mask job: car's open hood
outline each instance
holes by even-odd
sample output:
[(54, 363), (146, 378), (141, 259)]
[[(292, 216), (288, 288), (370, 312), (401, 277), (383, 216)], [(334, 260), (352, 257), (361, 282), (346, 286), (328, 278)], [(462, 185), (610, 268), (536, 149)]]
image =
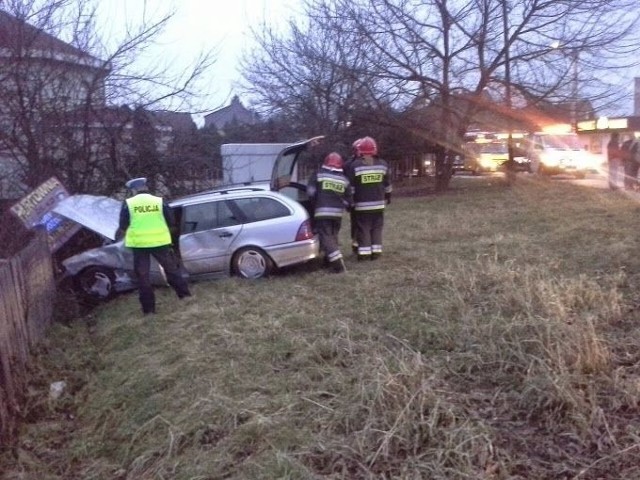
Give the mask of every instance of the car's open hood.
[(67, 218), (95, 232), (105, 238), (111, 240), (115, 240), (115, 236), (119, 223), (119, 214), (122, 204), (122, 202), (109, 197), (82, 194), (80, 195), (73, 195), (62, 200), (54, 207), (53, 211), (58, 214)]

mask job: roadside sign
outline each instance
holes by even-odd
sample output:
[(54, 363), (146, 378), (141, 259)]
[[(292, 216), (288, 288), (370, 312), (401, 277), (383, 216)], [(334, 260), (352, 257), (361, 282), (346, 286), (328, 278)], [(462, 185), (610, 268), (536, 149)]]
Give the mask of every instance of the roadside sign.
[(57, 178), (51, 177), (11, 207), (10, 211), (21, 220), (27, 228), (33, 228), (39, 225), (43, 226), (48, 233), (50, 249), (52, 253), (62, 246), (67, 240), (81, 228), (78, 224), (52, 212), (57, 203), (63, 199), (69, 197), (69, 193)]

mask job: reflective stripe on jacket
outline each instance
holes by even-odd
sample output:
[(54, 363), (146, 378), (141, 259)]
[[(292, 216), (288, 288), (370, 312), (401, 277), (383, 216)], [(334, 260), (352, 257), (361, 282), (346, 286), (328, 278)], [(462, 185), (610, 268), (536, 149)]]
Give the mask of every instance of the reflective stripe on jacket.
[(376, 211), (385, 209), (385, 194), (391, 193), (392, 189), (389, 176), (388, 166), (386, 162), (379, 158), (358, 158), (351, 163), (349, 169), (349, 175), (354, 193), (354, 209), (357, 211)]
[(309, 182), (307, 189), (309, 196), (315, 199), (315, 205), (314, 218), (341, 218), (346, 205), (349, 201), (350, 196), (349, 187), (349, 182), (342, 170), (330, 169), (322, 166), (317, 173), (313, 175)]
[(124, 243), (126, 247), (139, 248), (146, 248), (157, 247), (171, 244), (171, 235), (165, 218), (163, 212), (163, 199), (146, 193), (142, 193), (126, 200), (130, 218), (130, 223), (126, 231)]

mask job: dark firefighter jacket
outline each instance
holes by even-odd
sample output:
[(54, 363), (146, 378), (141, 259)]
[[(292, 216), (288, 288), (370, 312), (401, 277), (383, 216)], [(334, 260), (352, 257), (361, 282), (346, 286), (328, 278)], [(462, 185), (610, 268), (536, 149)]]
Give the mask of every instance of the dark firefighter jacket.
[(377, 157), (360, 157), (351, 162), (347, 172), (353, 191), (353, 204), (354, 210), (358, 212), (373, 211), (380, 211), (384, 209), (386, 201), (390, 196), (392, 189), (390, 178), (388, 165), (386, 161)]
[(351, 203), (351, 194), (349, 186), (349, 181), (342, 170), (328, 168), (323, 166), (317, 172), (313, 174), (308, 183), (307, 192), (310, 198), (314, 199), (315, 211), (314, 218), (341, 218), (345, 208)]

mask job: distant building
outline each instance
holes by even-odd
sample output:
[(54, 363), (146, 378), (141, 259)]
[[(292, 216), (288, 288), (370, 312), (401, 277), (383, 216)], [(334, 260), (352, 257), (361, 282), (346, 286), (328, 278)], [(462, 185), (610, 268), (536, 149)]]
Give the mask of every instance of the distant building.
[(513, 130), (511, 131), (531, 132), (543, 129), (549, 125), (563, 123), (570, 124), (574, 115), (577, 122), (596, 119), (596, 113), (590, 101), (586, 99), (580, 99), (576, 102), (563, 102), (559, 103), (541, 102), (537, 105), (529, 105), (510, 109), (500, 102), (488, 102), (474, 115), (469, 130), (491, 131), (495, 132)]
[(198, 131), (190, 113), (161, 110), (152, 111), (124, 106), (107, 105), (105, 84), (110, 71), (110, 64), (72, 45), (67, 43), (24, 21), (0, 10), (0, 136), (0, 199), (9, 202), (25, 195), (38, 181), (38, 175), (49, 175), (48, 167), (71, 192), (109, 190), (116, 174), (126, 171), (136, 154), (136, 142), (147, 142), (144, 148), (154, 148), (159, 160), (183, 161), (172, 153), (178, 139), (189, 138), (189, 134)]
[(445, 110), (450, 114), (453, 126), (459, 123), (466, 126), (468, 131), (502, 132), (510, 130), (520, 132), (531, 132), (539, 130), (548, 125), (560, 123), (570, 123), (573, 115), (578, 122), (595, 119), (596, 114), (590, 101), (586, 99), (579, 99), (575, 102), (567, 102), (553, 103), (545, 101), (534, 103), (521, 102), (516, 106), (509, 108), (504, 101), (497, 100), (485, 93), (477, 94), (470, 92), (464, 92), (449, 96), (447, 109), (442, 106), (441, 100), (437, 97), (429, 102), (419, 97), (414, 104), (414, 115), (418, 114), (418, 121), (426, 126), (425, 128), (431, 128), (438, 123)]
[(16, 93), (18, 87), (36, 92), (41, 102), (52, 104), (57, 108), (69, 109), (86, 104), (88, 100), (94, 106), (105, 105), (105, 80), (110, 70), (109, 64), (31, 25), (20, 19), (0, 10), (0, 74), (2, 78), (0, 89), (0, 112), (6, 113), (8, 98)]
[(17, 17), (0, 10), (0, 109), (0, 199), (16, 199), (28, 191), (23, 176), (27, 160), (24, 155), (27, 138), (33, 136), (45, 116), (52, 112), (65, 112), (84, 106), (99, 108), (105, 105), (105, 80), (110, 71), (109, 64), (57, 38)]
[[(94, 109), (88, 112), (81, 109), (66, 112), (62, 115), (55, 115), (51, 120), (44, 119), (49, 122), (48, 129), (55, 128), (68, 131), (69, 135), (60, 135), (60, 138), (69, 138), (70, 134), (79, 144), (83, 137), (88, 138), (93, 153), (96, 157), (120, 164), (125, 156), (130, 153), (136, 114), (135, 111), (126, 106), (118, 107), (105, 106), (99, 109)], [(153, 142), (158, 153), (162, 155), (167, 154), (176, 134), (193, 132), (197, 130), (197, 126), (189, 113), (163, 110), (152, 111), (140, 110), (139, 112), (147, 119), (153, 133)], [(60, 146), (50, 154), (54, 157), (66, 154), (66, 150)]]
[(259, 121), (259, 117), (257, 113), (253, 112), (242, 105), (238, 96), (234, 96), (230, 104), (204, 116), (204, 127), (214, 127), (220, 131), (224, 131), (225, 127), (231, 124), (248, 125), (254, 125)]
[(151, 117), (154, 123), (171, 127), (173, 132), (190, 132), (196, 130), (197, 127), (190, 113), (186, 112), (177, 112), (165, 110), (156, 110), (147, 112)]

